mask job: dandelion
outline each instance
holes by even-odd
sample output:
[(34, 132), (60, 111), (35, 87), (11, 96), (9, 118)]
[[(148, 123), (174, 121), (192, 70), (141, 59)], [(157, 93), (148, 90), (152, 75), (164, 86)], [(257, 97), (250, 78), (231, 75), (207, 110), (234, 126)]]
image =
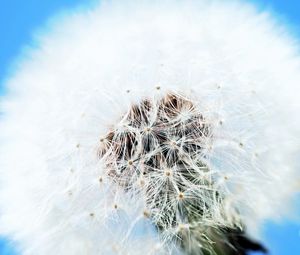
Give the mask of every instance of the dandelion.
[(268, 251), (259, 241), (260, 226), (266, 220), (275, 220), (288, 215), (292, 198), (299, 190), (299, 176), (297, 156), (299, 152), (299, 121), (295, 117), (300, 110), (297, 93), (300, 61), (294, 41), (280, 25), (267, 13), (261, 13), (245, 2), (202, 1), (134, 1), (103, 3), (91, 10), (67, 16), (55, 24), (51, 32), (40, 36), (37, 48), (31, 50), (18, 69), (7, 81), (8, 94), (2, 99), (1, 107), (0, 188), (0, 233), (14, 240), (21, 254), (67, 254), (144, 255), (245, 254), (252, 250)]

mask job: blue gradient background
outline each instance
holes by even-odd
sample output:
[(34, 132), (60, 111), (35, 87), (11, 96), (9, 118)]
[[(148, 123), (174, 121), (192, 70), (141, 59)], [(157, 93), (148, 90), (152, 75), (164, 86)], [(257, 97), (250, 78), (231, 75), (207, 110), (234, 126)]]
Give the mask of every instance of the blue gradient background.
[[(87, 7), (95, 3), (95, 0), (0, 0), (0, 95), (5, 92), (3, 86), (6, 77), (13, 71), (14, 67), (13, 63), (16, 57), (22, 53), (25, 45), (31, 45), (33, 32), (44, 25), (49, 18), (54, 15), (70, 8)], [(300, 224), (289, 221), (281, 223), (266, 223), (264, 227), (263, 237), (263, 241), (270, 250), (270, 255), (300, 255)], [(254, 3), (261, 9), (268, 9), (278, 16), (280, 20), (290, 27), (292, 33), (300, 38), (300, 0), (248, 0)], [(12, 242), (3, 238), (0, 241), (0, 255), (17, 255), (14, 251)], [(295, 203), (300, 216), (300, 198)]]

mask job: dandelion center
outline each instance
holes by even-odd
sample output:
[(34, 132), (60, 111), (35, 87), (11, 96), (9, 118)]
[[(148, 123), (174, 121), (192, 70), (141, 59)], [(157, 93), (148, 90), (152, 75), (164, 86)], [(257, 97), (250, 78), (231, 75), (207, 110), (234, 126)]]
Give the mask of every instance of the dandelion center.
[[(165, 236), (172, 238), (179, 238), (182, 247), (186, 249), (193, 243), (208, 243), (201, 239), (210, 237), (198, 234), (207, 230), (207, 226), (217, 225), (221, 223), (216, 219), (216, 211), (222, 207), (223, 197), (219, 192), (213, 180), (214, 179), (207, 163), (209, 159), (206, 152), (212, 146), (213, 138), (213, 126), (200, 111), (194, 101), (181, 95), (170, 92), (160, 99), (143, 99), (140, 103), (132, 105), (124, 115), (120, 117), (120, 122), (102, 138), (106, 142), (99, 145), (99, 158), (103, 161), (110, 179), (127, 192), (141, 197), (145, 202), (147, 216)], [(183, 226), (194, 226), (187, 229), (189, 236), (184, 232), (178, 230)], [(223, 216), (219, 212), (220, 221)], [(209, 245), (203, 249), (210, 249)]]

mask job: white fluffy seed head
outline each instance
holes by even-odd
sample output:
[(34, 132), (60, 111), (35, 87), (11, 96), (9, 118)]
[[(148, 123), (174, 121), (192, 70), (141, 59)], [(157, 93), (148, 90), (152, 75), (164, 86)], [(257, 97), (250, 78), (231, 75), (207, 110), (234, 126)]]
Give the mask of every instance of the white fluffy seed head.
[(265, 219), (276, 219), (288, 211), (292, 195), (299, 190), (299, 121), (296, 116), (299, 112), (298, 91), (300, 62), (294, 40), (266, 13), (259, 13), (249, 6), (235, 1), (171, 1), (115, 1), (103, 4), (90, 11), (70, 15), (56, 23), (52, 30), (39, 38), (39, 47), (31, 51), (7, 83), (8, 93), (1, 103), (0, 192), (0, 232), (16, 241), (22, 254), (181, 254), (195, 252), (195, 247), (214, 248), (213, 239), (222, 237), (221, 228), (235, 226), (247, 228), (253, 234)]

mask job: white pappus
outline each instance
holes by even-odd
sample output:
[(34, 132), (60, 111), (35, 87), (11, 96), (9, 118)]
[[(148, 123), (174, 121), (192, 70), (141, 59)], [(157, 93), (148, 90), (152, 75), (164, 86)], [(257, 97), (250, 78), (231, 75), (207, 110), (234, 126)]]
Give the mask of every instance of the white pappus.
[(95, 255), (126, 254), (131, 255), (172, 254), (236, 254), (235, 239), (231, 235), (231, 230), (258, 239), (261, 224), (266, 220), (275, 220), (287, 215), (291, 210), (293, 197), (299, 190), (299, 168), (300, 122), (297, 117), (300, 110), (298, 91), (300, 80), (300, 60), (297, 42), (270, 14), (256, 10), (252, 5), (239, 1), (178, 0), (150, 1), (103, 1), (89, 10), (70, 13), (55, 22), (49, 31), (39, 36), (37, 46), (28, 51), (15, 72), (6, 82), (7, 93), (1, 100), (0, 135), (0, 233), (15, 241), (20, 254), (31, 255), (42, 254)]

